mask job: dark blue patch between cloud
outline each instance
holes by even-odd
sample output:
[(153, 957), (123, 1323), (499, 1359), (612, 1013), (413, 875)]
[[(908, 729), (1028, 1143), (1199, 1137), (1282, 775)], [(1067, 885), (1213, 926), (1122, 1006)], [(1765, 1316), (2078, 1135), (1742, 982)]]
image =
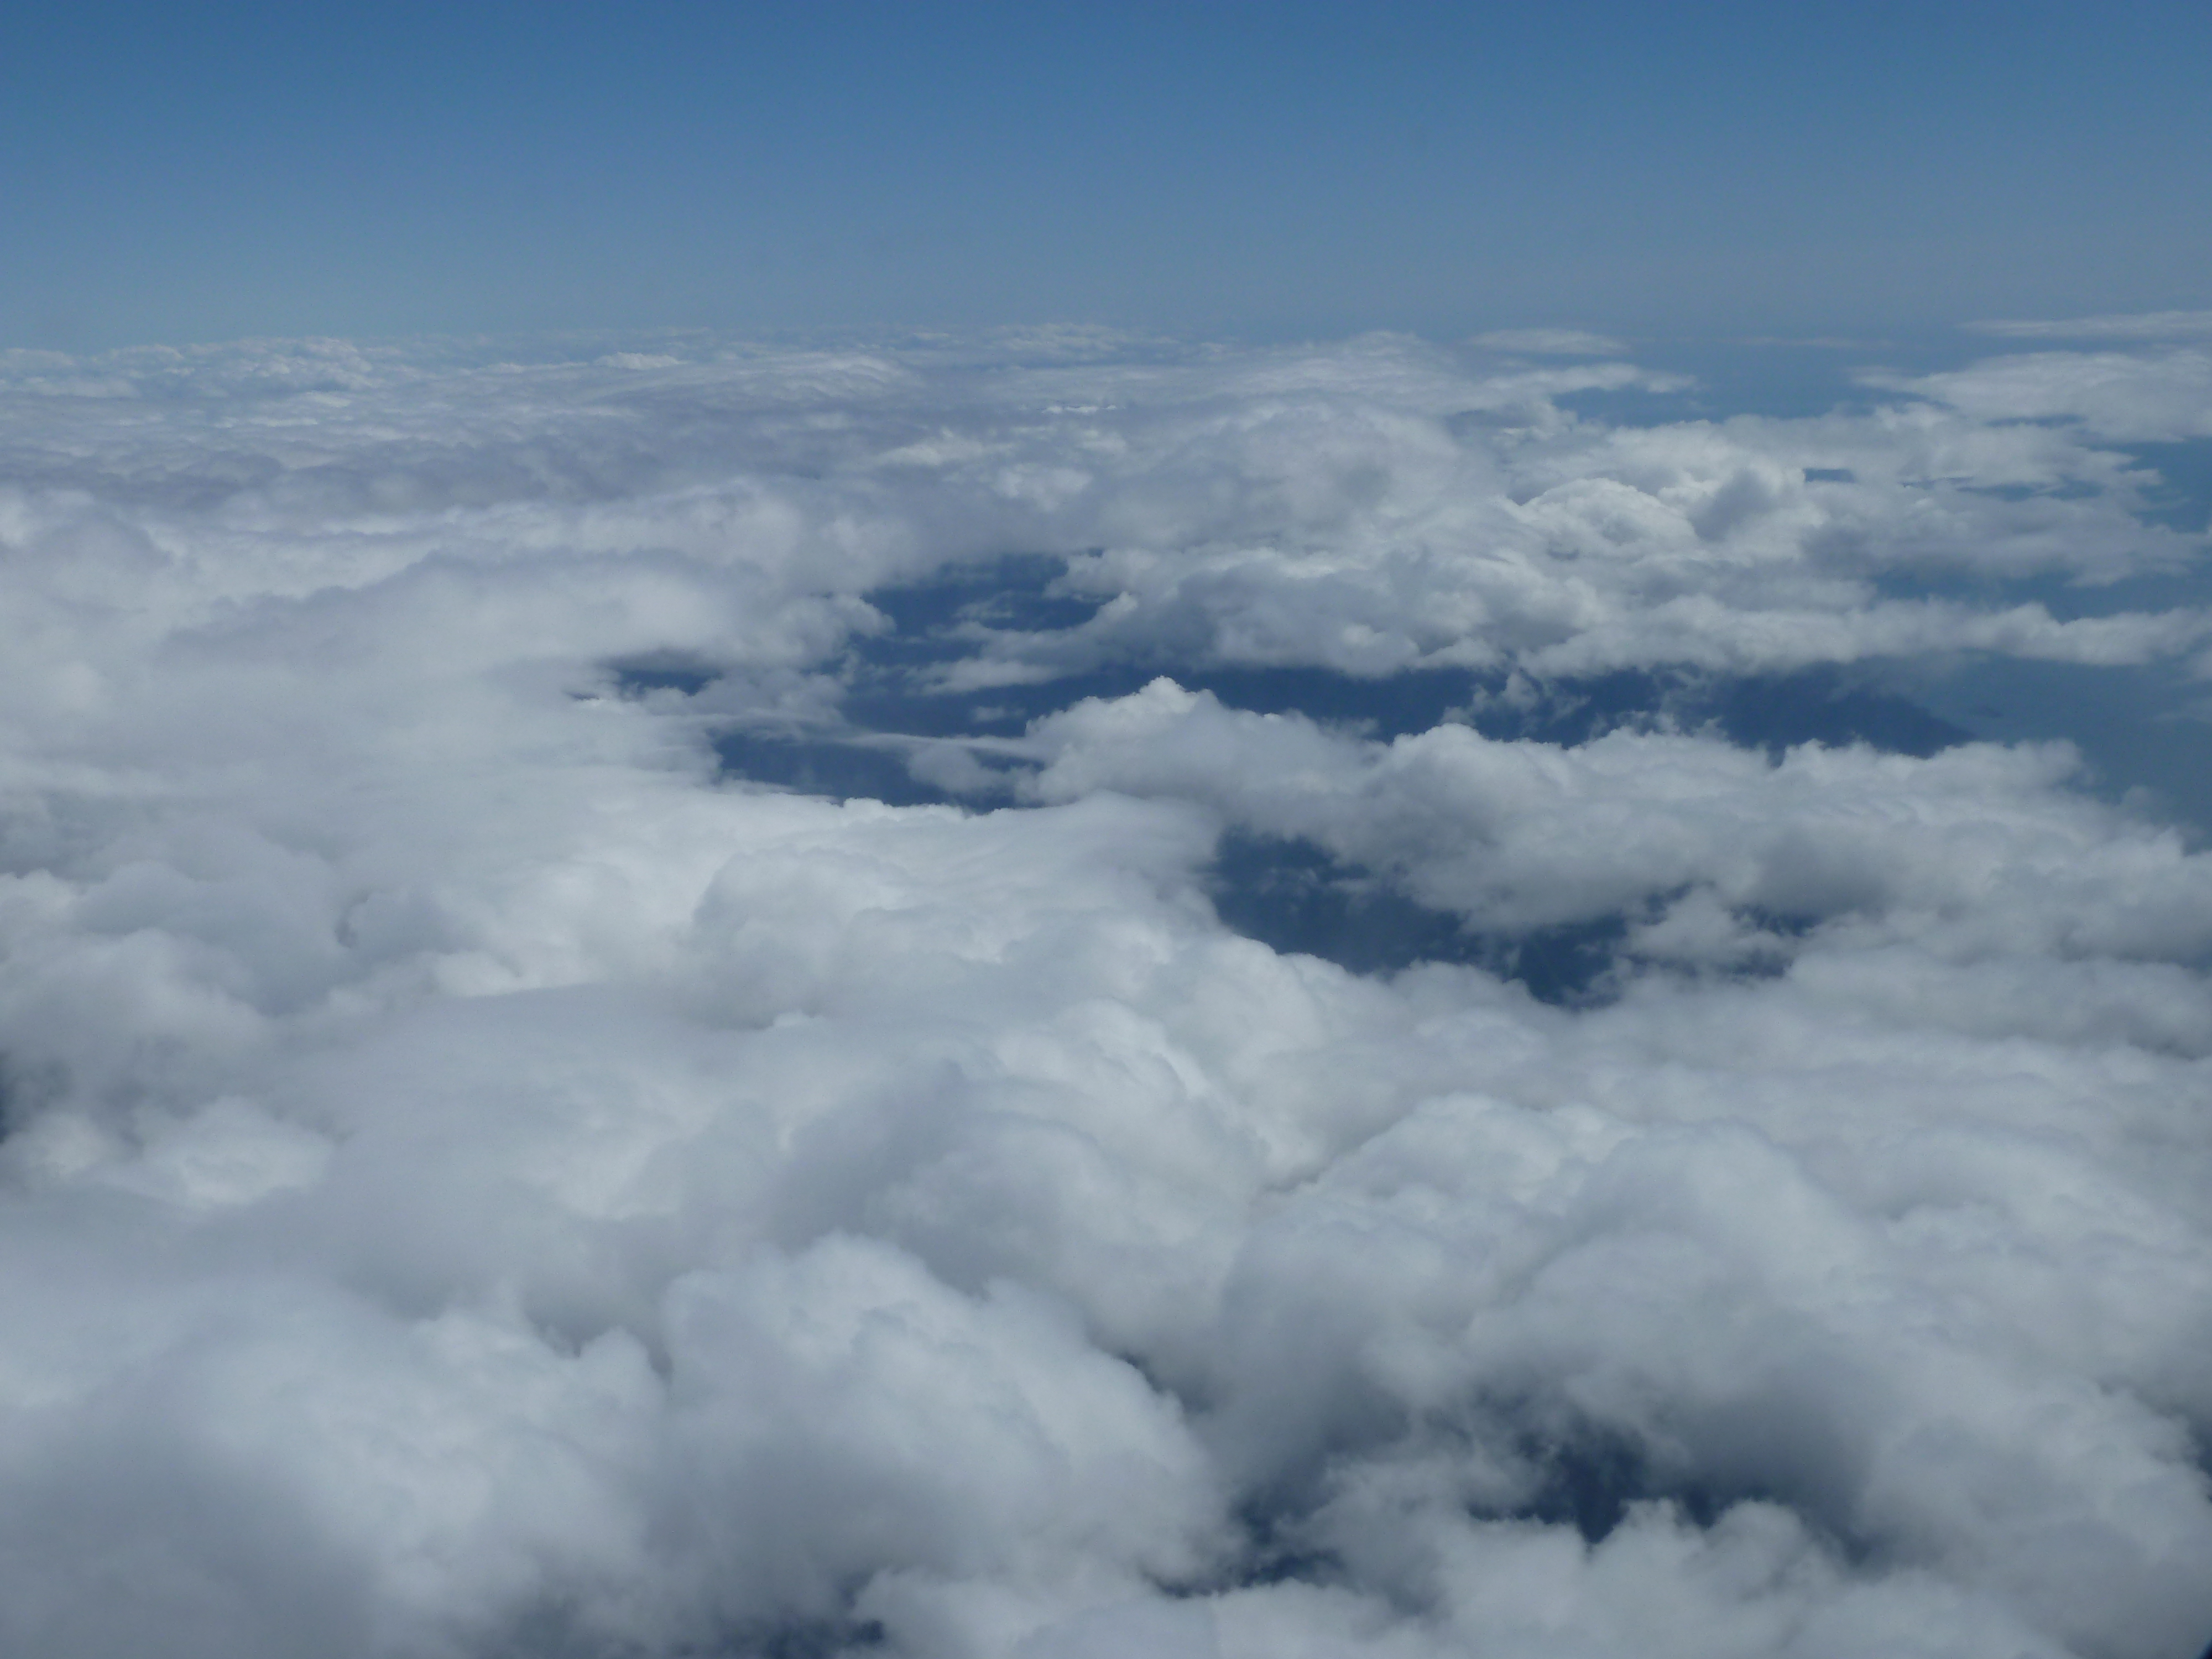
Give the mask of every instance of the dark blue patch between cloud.
[[(1925, 757), (1967, 736), (1907, 699), (1825, 666), (1776, 675), (1732, 678), (1631, 670), (1510, 695), (1505, 679), (1456, 670), (1420, 670), (1365, 679), (1318, 667), (1173, 665), (1174, 678), (1242, 711), (1297, 714), (1387, 739), (1461, 720), (1495, 739), (1578, 744), (1623, 728), (1714, 729), (1733, 742), (1777, 754), (1792, 744), (1861, 744)], [(959, 797), (914, 775), (899, 739), (1012, 735), (1084, 698), (1129, 696), (1164, 670), (1159, 663), (1118, 664), (1038, 684), (950, 695), (917, 688), (914, 670), (969, 654), (983, 629), (1079, 625), (1096, 605), (1054, 593), (1066, 562), (1036, 554), (956, 568), (939, 580), (877, 590), (867, 597), (895, 624), (891, 632), (856, 641), (850, 651), (844, 732), (727, 729), (713, 740), (724, 775), (836, 799), (873, 799), (895, 806), (951, 803)], [(1542, 1001), (1587, 1006), (1613, 994), (1629, 919), (1617, 915), (1511, 933), (1472, 930), (1456, 915), (1419, 904), (1376, 873), (1343, 863), (1312, 843), (1231, 830), (1206, 873), (1206, 888), (1224, 923), (1278, 950), (1316, 955), (1360, 974), (1391, 973), (1421, 961), (1473, 964), (1522, 983)], [(716, 677), (709, 664), (670, 653), (610, 665), (630, 696), (666, 690), (693, 696)], [(1777, 932), (1802, 932), (1804, 919), (1778, 919)]]
[(1455, 915), (1422, 905), (1364, 868), (1341, 861), (1310, 842), (1231, 830), (1223, 836), (1206, 875), (1206, 889), (1224, 924), (1281, 952), (1315, 955), (1359, 974), (1389, 973), (1425, 961), (1477, 966), (1523, 984), (1538, 1000), (1560, 1006), (1585, 1006), (1606, 1000), (1628, 921), (1617, 915), (1510, 933), (1471, 929)]
[(2123, 452), (2159, 474), (2160, 482), (2148, 489), (2142, 518), (2189, 534), (2204, 534), (2212, 525), (2212, 439), (2119, 446)]
[(735, 729), (715, 738), (714, 748), (725, 774), (750, 781), (774, 785), (835, 799), (872, 799), (898, 806), (944, 804), (955, 799), (942, 788), (915, 777), (902, 752), (866, 744), (804, 735)]
[(688, 697), (695, 696), (721, 677), (721, 669), (702, 659), (680, 653), (666, 653), (617, 659), (605, 665), (618, 695), (634, 699), (660, 691), (673, 691)]

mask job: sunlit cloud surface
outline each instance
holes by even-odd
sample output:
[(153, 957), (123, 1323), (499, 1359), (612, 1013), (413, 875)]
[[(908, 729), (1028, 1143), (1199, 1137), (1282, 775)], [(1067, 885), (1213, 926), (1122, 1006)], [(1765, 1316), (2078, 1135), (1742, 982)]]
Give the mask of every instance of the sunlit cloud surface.
[(2212, 416), (2201, 326), (2106, 319), (1990, 328), (2027, 347), (1955, 369), (1864, 371), (1858, 400), (1814, 418), (1695, 415), (1620, 341), (1560, 330), (1258, 350), (1053, 329), (796, 349), (678, 336), (477, 347), (304, 342), (0, 359), (0, 1649), (46, 1659), (770, 1656), (1961, 1656), (2185, 1659), (2212, 1636), (2212, 864), (2178, 799), (2063, 742), (1984, 740), (1928, 691), (1952, 672), (2142, 678), (2183, 731), (2211, 640), (2203, 514), (2173, 493)]

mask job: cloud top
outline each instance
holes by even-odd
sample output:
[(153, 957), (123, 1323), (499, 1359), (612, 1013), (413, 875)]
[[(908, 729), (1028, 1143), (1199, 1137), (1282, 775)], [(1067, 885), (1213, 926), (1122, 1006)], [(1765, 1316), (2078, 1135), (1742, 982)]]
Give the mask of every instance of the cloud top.
[(680, 337), (484, 345), (263, 342), (0, 366), (0, 1644), (59, 1659), (862, 1654), (1063, 1659), (1110, 1653), (2177, 1655), (2210, 1636), (2212, 1147), (2201, 1110), (2212, 1039), (2212, 863), (2184, 832), (2090, 793), (2080, 754), (1910, 721), (1882, 678), (1964, 659), (2182, 675), (2212, 627), (2191, 585), (2204, 543), (2154, 512), (2163, 482), (2124, 445), (2199, 431), (2212, 398), (2194, 347), (2036, 352), (1883, 383), (1873, 407), (1810, 417), (1601, 421), (1583, 393), (1675, 384), (1628, 361), (1482, 361), (1395, 336), (1269, 351), (1042, 331), (799, 349)]

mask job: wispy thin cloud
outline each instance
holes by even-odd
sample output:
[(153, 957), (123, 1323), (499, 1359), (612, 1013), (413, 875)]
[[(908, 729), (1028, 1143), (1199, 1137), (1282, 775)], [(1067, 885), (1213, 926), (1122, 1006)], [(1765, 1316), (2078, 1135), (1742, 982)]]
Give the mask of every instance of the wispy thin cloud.
[(2002, 337), (2047, 340), (2178, 341), (2212, 338), (2212, 310), (2197, 311), (2179, 310), (2145, 313), (2118, 313), (2065, 319), (1998, 319), (1978, 321), (1966, 325), (1971, 331)]
[(1629, 354), (1630, 347), (1622, 341), (1608, 336), (1577, 329), (1539, 327), (1490, 331), (1473, 336), (1468, 343), (1488, 349), (1535, 356), (1622, 356)]

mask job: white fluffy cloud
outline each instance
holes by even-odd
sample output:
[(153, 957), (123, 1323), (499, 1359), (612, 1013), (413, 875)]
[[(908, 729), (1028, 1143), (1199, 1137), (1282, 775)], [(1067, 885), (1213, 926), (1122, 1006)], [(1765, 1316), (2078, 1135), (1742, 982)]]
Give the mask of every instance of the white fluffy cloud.
[(2072, 422), (2105, 442), (2171, 442), (2212, 437), (2212, 354), (2202, 349), (2176, 347), (2152, 352), (2039, 352), (1974, 364), (1964, 369), (1916, 378), (1877, 376), (1874, 383), (1924, 394), (1982, 422)]
[[(0, 1647), (56, 1659), (887, 1652), (917, 1656), (1611, 1654), (2185, 1656), (2210, 1637), (2212, 865), (2179, 834), (2087, 798), (2062, 747), (1742, 749), (1655, 708), (1573, 747), (1480, 732), (1474, 704), (1561, 696), (1603, 673), (1727, 674), (1971, 652), (2121, 665), (2185, 659), (2208, 632), (2196, 607), (2055, 615), (2049, 588), (2187, 570), (2203, 541), (2145, 520), (2151, 474), (2113, 444), (2206, 429), (2195, 354), (2039, 354), (1907, 381), (1871, 413), (1618, 426), (1576, 410), (1583, 395), (1671, 384), (1619, 360), (1536, 367), (1390, 339), (1257, 352), (1048, 331), (798, 351), (666, 337), (525, 351), (286, 343), (0, 364)], [(1499, 948), (1361, 975), (1226, 927), (1213, 860), (1230, 833), (1291, 848)], [(1398, 736), (1185, 689), (1225, 671), (1385, 678), (1462, 672), (1466, 706)], [(901, 806), (733, 777), (715, 758), (732, 731), (838, 743), (977, 804)], [(1574, 1007), (1499, 975), (1516, 939), (1603, 927), (1609, 966)], [(873, 673), (918, 707), (1022, 694), (989, 727), (853, 728)], [(1006, 554), (1043, 557), (1020, 593), (948, 585)]]

